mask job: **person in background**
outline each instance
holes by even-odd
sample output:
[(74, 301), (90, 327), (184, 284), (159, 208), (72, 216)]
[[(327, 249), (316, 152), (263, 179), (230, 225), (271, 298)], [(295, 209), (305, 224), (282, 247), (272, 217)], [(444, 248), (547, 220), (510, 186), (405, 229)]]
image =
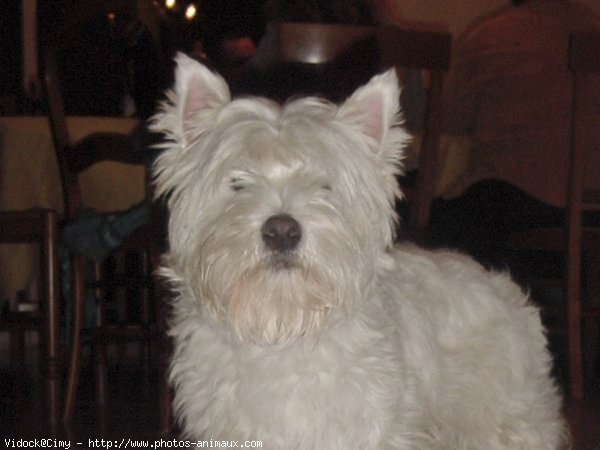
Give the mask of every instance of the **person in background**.
[[(556, 225), (562, 220), (561, 209), (556, 206), (564, 203), (567, 174), (570, 124), (571, 78), (567, 65), (569, 35), (571, 31), (596, 29), (600, 28), (600, 18), (588, 9), (574, 1), (562, 0), (513, 0), (512, 4), (495, 11), (475, 22), (457, 41), (445, 92), (444, 131), (451, 134), (468, 135), (472, 141), (469, 164), (465, 174), (449, 192), (449, 199), (435, 201), (432, 209), (431, 228), (434, 245), (456, 247), (466, 251), (485, 263), (497, 266), (505, 263), (504, 245), (510, 231), (526, 228), (531, 225)], [(531, 177), (533, 171), (544, 173), (544, 177)]]
[[(371, 41), (366, 41), (359, 44), (332, 64), (318, 68), (302, 64), (282, 64), (277, 61), (275, 29), (268, 25), (279, 22), (331, 23), (358, 25), (388, 24), (402, 21), (398, 3), (394, 0), (338, 0), (334, 1), (316, 0), (267, 0), (261, 7), (261, 20), (253, 29), (258, 32), (253, 34), (248, 31), (248, 25), (230, 31), (225, 34), (205, 34), (206, 42), (205, 47), (208, 60), (227, 80), (234, 95), (256, 95), (265, 96), (282, 102), (291, 96), (308, 95), (321, 95), (334, 102), (342, 101), (359, 86), (367, 82), (379, 69), (379, 56)], [(406, 125), (415, 131), (422, 123), (425, 94), (420, 72), (406, 69), (402, 74), (404, 83), (402, 99)]]
[(204, 55), (200, 59), (206, 64), (211, 66), (227, 79), (236, 78), (246, 62), (254, 56), (258, 42), (264, 33), (264, 23), (262, 11), (264, 0), (229, 0), (225, 2), (218, 0), (208, 0), (202, 3), (199, 26), (199, 36)]

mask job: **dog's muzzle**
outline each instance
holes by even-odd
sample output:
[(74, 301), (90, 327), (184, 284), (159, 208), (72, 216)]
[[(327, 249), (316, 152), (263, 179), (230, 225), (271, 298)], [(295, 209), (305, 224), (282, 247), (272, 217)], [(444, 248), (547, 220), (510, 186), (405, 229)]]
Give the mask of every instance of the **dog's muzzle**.
[(268, 248), (276, 252), (288, 252), (296, 248), (301, 239), (302, 235), (300, 224), (292, 217), (285, 214), (273, 216), (266, 220), (261, 229), (262, 238)]

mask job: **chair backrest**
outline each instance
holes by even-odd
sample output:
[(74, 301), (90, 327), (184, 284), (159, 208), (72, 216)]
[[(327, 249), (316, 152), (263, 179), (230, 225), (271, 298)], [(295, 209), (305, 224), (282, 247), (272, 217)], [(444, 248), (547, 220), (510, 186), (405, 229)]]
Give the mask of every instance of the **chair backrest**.
[(580, 300), (582, 293), (581, 283), (583, 244), (585, 234), (593, 240), (597, 234), (586, 233), (582, 225), (582, 211), (587, 210), (600, 210), (600, 114), (598, 93), (600, 92), (600, 32), (579, 32), (570, 34), (568, 67), (572, 73), (571, 125), (569, 173), (567, 191), (566, 229), (564, 235), (566, 239), (566, 287), (571, 383), (571, 392), (575, 398), (583, 397), (584, 382), (583, 378), (581, 336), (582, 304)]
[[(45, 93), (47, 113), (62, 182), (65, 213), (67, 217), (73, 217), (82, 205), (81, 190), (78, 179), (79, 173), (98, 162), (110, 160), (134, 164), (140, 163), (139, 155), (134, 154), (130, 137), (120, 133), (94, 133), (77, 142), (73, 142), (67, 124), (66, 116), (68, 112), (65, 104), (64, 61), (69, 59), (71, 50), (83, 39), (79, 34), (85, 32), (87, 26), (97, 20), (110, 21), (124, 20), (134, 24), (135, 29), (143, 28), (149, 32), (148, 36), (153, 40), (155, 36), (155, 24), (148, 22), (145, 17), (139, 16), (135, 2), (113, 0), (104, 2), (81, 2), (87, 4), (88, 8), (78, 7), (66, 15), (62, 26), (48, 40), (43, 50), (43, 86)], [(157, 52), (158, 74), (162, 58)], [(81, 96), (91, 95), (95, 92), (82, 92)], [(97, 115), (104, 115), (101, 110)], [(159, 44), (152, 42), (157, 48)], [(102, 78), (99, 74), (99, 84)]]
[(68, 129), (59, 76), (58, 58), (54, 47), (50, 47), (45, 51), (44, 74), (44, 81), (43, 85), (45, 93), (47, 113), (60, 175), (63, 193), (64, 212), (67, 218), (73, 218), (83, 205), (81, 188), (79, 181), (79, 174), (89, 167), (101, 161), (116, 161), (133, 164), (140, 163), (132, 151), (130, 136), (118, 133), (94, 133), (76, 142), (72, 140)]
[(586, 209), (600, 208), (600, 185), (597, 181), (600, 177), (600, 112), (597, 94), (600, 90), (600, 32), (578, 32), (571, 34), (569, 52), (569, 68), (573, 75), (571, 141), (571, 165), (569, 182), (568, 197), (569, 214), (570, 220), (581, 220), (581, 210)]
[(422, 131), (422, 141), (419, 157), (419, 168), (414, 192), (409, 195), (411, 206), (409, 227), (412, 234), (419, 235), (428, 226), (431, 204), (434, 193), (442, 115), (441, 101), (444, 73), (449, 69), (452, 37), (449, 33), (417, 30), (408, 30), (393, 26), (370, 27), (366, 26), (331, 24), (281, 23), (277, 25), (276, 40), (278, 59), (284, 63), (329, 64), (352, 53), (353, 49), (368, 41), (376, 46), (378, 57), (376, 71), (395, 66), (399, 71), (408, 68), (422, 70), (429, 74), (429, 84), (426, 90), (426, 101)]
[[(595, 92), (600, 92), (600, 32), (579, 32), (571, 34), (569, 50), (569, 68), (573, 74), (571, 122), (570, 163), (567, 196), (566, 236), (567, 242), (567, 263), (569, 268), (580, 267), (582, 242), (582, 211), (591, 209), (600, 210), (600, 188), (589, 188), (587, 181), (591, 178), (596, 181), (595, 186), (599, 186), (596, 177), (600, 175), (593, 172), (600, 167), (600, 113), (598, 107), (598, 96), (590, 96), (590, 87)], [(580, 279), (572, 279), (567, 283), (576, 291), (575, 296), (580, 296)], [(580, 314), (579, 308), (575, 313), (571, 313), (569, 320), (578, 321)], [(579, 276), (580, 270), (569, 270), (573, 277)]]

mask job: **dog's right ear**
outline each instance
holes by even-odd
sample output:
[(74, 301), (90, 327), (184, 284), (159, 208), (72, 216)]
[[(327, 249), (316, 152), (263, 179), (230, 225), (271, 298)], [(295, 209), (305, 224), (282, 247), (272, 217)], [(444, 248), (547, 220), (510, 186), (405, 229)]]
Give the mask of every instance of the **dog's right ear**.
[(175, 59), (177, 65), (175, 73), (175, 92), (178, 103), (178, 112), (184, 135), (192, 134), (198, 121), (204, 119), (206, 114), (211, 114), (229, 102), (231, 98), (229, 89), (224, 79), (203, 65), (182, 53), (178, 53)]
[(182, 184), (182, 180), (189, 172), (191, 167), (188, 163), (189, 150), (194, 148), (194, 144), (198, 142), (202, 135), (212, 128), (218, 114), (224, 106), (230, 102), (231, 96), (227, 85), (224, 79), (200, 63), (179, 52), (176, 57), (175, 82), (173, 88), (166, 93), (166, 100), (160, 105), (157, 113), (149, 123), (149, 129), (154, 132), (162, 134), (165, 138), (155, 147), (162, 150), (154, 164), (154, 179), (156, 187), (155, 195), (159, 196), (173, 191), (176, 186)]
[(175, 58), (176, 65), (174, 86), (167, 94), (167, 99), (162, 105), (161, 109), (152, 122), (152, 129), (163, 133), (170, 139), (179, 143), (184, 150), (210, 125), (206, 122), (211, 120), (219, 110), (231, 100), (230, 92), (225, 80), (202, 64), (182, 53), (178, 53)]

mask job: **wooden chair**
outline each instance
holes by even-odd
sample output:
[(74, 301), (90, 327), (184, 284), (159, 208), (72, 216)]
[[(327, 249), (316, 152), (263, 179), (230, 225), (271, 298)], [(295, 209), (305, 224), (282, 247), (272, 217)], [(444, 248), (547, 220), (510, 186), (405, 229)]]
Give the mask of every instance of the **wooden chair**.
[[(102, 263), (96, 262), (94, 280), (86, 280), (86, 267), (90, 261), (80, 255), (73, 256), (73, 292), (74, 314), (69, 371), (63, 418), (69, 421), (73, 416), (79, 380), (81, 361), (82, 333), (87, 333), (96, 345), (96, 368), (97, 402), (107, 401), (107, 375), (106, 344), (134, 341), (144, 342), (159, 341), (160, 401), (161, 430), (167, 430), (170, 425), (170, 406), (169, 391), (166, 385), (166, 363), (165, 344), (161, 331), (162, 312), (160, 298), (162, 293), (153, 273), (158, 264), (164, 240), (162, 222), (152, 203), (152, 195), (148, 175), (145, 201), (153, 212), (148, 223), (130, 234), (113, 253), (139, 255), (139, 274), (104, 274)], [(44, 60), (44, 86), (47, 103), (48, 117), (53, 138), (63, 189), (65, 222), (69, 224), (76, 220), (84, 208), (80, 178), (82, 172), (100, 162), (111, 161), (135, 165), (145, 165), (143, 154), (135, 151), (140, 144), (140, 134), (127, 135), (116, 133), (93, 133), (76, 142), (72, 141), (66, 121), (61, 82), (62, 78), (60, 59), (62, 51), (72, 45), (71, 41), (63, 42), (71, 34), (63, 29), (45, 49)], [(84, 330), (84, 319), (87, 292), (93, 289), (99, 299), (108, 292), (125, 291), (124, 298), (130, 301), (128, 292), (139, 289), (140, 301), (139, 322), (129, 323), (123, 315), (123, 306), (118, 307), (116, 323), (107, 323), (105, 315), (105, 303), (101, 304), (97, 317), (98, 325), (90, 330)], [(71, 18), (64, 20), (68, 27), (77, 28), (79, 24), (89, 21), (93, 14), (107, 14), (114, 19), (122, 13), (118, 6), (124, 4), (126, 8), (132, 2), (94, 2), (99, 9), (84, 12), (79, 20)], [(125, 9), (123, 14), (132, 14), (131, 9)]]
[[(564, 298), (566, 309), (566, 331), (568, 339), (568, 359), (570, 386), (570, 393), (573, 398), (580, 399), (584, 396), (584, 376), (582, 342), (582, 321), (592, 317), (600, 317), (600, 308), (586, 307), (582, 301), (582, 263), (586, 252), (594, 252), (600, 255), (600, 227), (584, 226), (582, 222), (583, 213), (587, 211), (600, 211), (600, 187), (596, 181), (595, 187), (589, 185), (591, 181), (597, 180), (600, 168), (600, 144), (598, 140), (600, 125), (600, 116), (597, 105), (598, 99), (588, 91), (595, 78), (596, 96), (600, 85), (600, 33), (588, 33), (580, 32), (571, 35), (568, 65), (573, 75), (572, 96), (572, 108), (569, 174), (564, 187), (566, 192), (565, 219), (562, 227), (552, 228), (532, 229), (516, 233), (511, 236), (510, 243), (511, 248), (519, 250), (557, 251), (564, 255), (566, 265), (563, 281)], [(593, 267), (597, 274), (600, 268)]]
[[(378, 27), (336, 24), (308, 23), (275, 23), (275, 62), (279, 64), (321, 66), (323, 70), (316, 77), (324, 77), (318, 88), (324, 96), (336, 100), (346, 96), (376, 73), (395, 66), (400, 73), (406, 69), (419, 69), (428, 74), (429, 85), (426, 91), (426, 105), (423, 124), (417, 177), (414, 188), (403, 189), (411, 207), (407, 233), (412, 237), (421, 237), (429, 223), (430, 208), (434, 193), (441, 128), (441, 105), (443, 77), (449, 66), (451, 50), (451, 37), (450, 33), (436, 31), (408, 30), (393, 26)], [(293, 72), (290, 84), (293, 88), (297, 78)], [(363, 72), (367, 79), (353, 74)], [(328, 95), (330, 89), (335, 89), (334, 95)]]
[(46, 400), (48, 407), (48, 417), (51, 424), (57, 423), (60, 418), (61, 400), (61, 372), (62, 364), (60, 338), (58, 235), (57, 214), (52, 210), (26, 210), (22, 211), (0, 211), (0, 244), (21, 244), (38, 243), (40, 250), (40, 277), (41, 281), (40, 294), (40, 314), (22, 313), (17, 312), (11, 313), (0, 322), (0, 327), (11, 332), (11, 350), (11, 357), (22, 357), (25, 331), (34, 330), (39, 332), (43, 378), (45, 382)]

